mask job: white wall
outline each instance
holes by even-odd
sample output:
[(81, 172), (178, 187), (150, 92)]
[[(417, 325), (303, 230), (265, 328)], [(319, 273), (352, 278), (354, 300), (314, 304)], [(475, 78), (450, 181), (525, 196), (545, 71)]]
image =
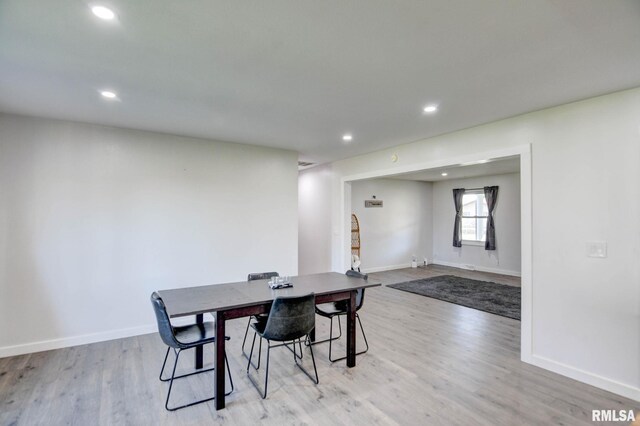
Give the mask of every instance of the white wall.
[[(416, 255), (420, 265), (424, 258), (430, 259), (432, 255), (432, 220), (431, 183), (414, 181), (389, 179), (372, 179), (353, 182), (351, 186), (352, 211), (359, 219), (361, 231), (361, 248), (362, 272), (371, 272), (411, 266), (412, 255)], [(383, 201), (383, 208), (364, 208), (364, 200), (372, 200), (372, 195)]]
[(277, 270), (285, 274), (297, 274), (297, 156), (295, 152), (67, 122), (0, 114), (0, 356), (152, 331), (153, 316), (148, 297), (153, 290), (242, 280), (252, 271)]
[[(513, 275), (520, 275), (521, 268), (520, 207), (520, 175), (516, 173), (491, 176), (486, 176), (474, 178), (440, 181), (433, 183), (433, 226), (434, 230), (433, 243), (433, 263), (464, 268), (471, 266), (477, 270)], [(499, 186), (497, 202), (494, 214), (496, 233), (496, 250), (485, 250), (483, 246), (463, 244), (461, 248), (453, 247), (452, 243), (455, 212), (452, 192), (453, 188), (479, 188), (493, 185)]]
[[(532, 217), (533, 225), (531, 289), (533, 302), (530, 353), (522, 353), (523, 358), (535, 364), (632, 398), (640, 400), (640, 318), (640, 186), (640, 89), (633, 89), (524, 115), (477, 127), (336, 162), (331, 165), (333, 204), (342, 207), (342, 177), (369, 175), (373, 172), (392, 172), (401, 168), (429, 165), (450, 165), (453, 159), (476, 158), (489, 152), (510, 149), (531, 144), (532, 210), (522, 214)], [(332, 269), (342, 270), (345, 259), (342, 255), (346, 238), (334, 238), (342, 229), (343, 213), (340, 207), (332, 209), (331, 229), (316, 228), (317, 238), (332, 238)], [(608, 257), (604, 259), (586, 257), (587, 241), (608, 241)], [(398, 154), (397, 164), (391, 161), (392, 154)], [(591, 200), (585, 210), (585, 200)]]
[(298, 205), (299, 231), (298, 236), (299, 246), (305, 249), (299, 251), (298, 268), (300, 274), (308, 274), (331, 271), (331, 213), (332, 209), (331, 184), (332, 175), (330, 165), (322, 165), (299, 172), (298, 191)]

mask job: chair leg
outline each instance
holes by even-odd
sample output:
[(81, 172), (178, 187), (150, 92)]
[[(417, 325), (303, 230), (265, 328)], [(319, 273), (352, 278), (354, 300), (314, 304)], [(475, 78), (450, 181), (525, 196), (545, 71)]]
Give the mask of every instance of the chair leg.
[(262, 397), (264, 399), (266, 398), (267, 394), (268, 383), (269, 369), (270, 352), (271, 346), (269, 340), (267, 343), (267, 356), (266, 365), (265, 378), (264, 393)]
[(259, 343), (258, 360), (257, 364), (253, 362), (252, 357), (252, 355), (256, 338), (258, 334), (254, 332), (252, 343), (251, 351), (250, 355), (247, 355), (247, 354), (243, 352), (243, 354), (250, 364), (252, 366), (257, 370), (259, 370), (261, 362), (261, 357), (262, 345), (261, 338)]
[[(341, 325), (340, 327), (340, 322), (338, 321), (339, 330), (339, 334), (335, 337), (331, 337), (327, 339), (321, 340), (317, 340), (312, 342), (310, 338), (308, 336), (305, 342), (305, 346), (313, 345), (322, 343), (329, 342), (332, 340), (336, 340), (341, 338), (342, 334)], [(330, 317), (330, 336), (332, 335), (333, 323), (333, 317), (334, 316)]]
[[(295, 364), (316, 384), (320, 383), (319, 382), (318, 374), (312, 347), (314, 345), (310, 345), (309, 347), (311, 355), (313, 366), (314, 368), (315, 378), (299, 363), (295, 357), (294, 358)], [(295, 341), (294, 344), (295, 346)]]
[(259, 363), (257, 366), (252, 362), (252, 358), (255, 345), (255, 341), (258, 334), (254, 333), (250, 353), (248, 357), (247, 371), (247, 375), (249, 373), (249, 369), (252, 365), (257, 371), (259, 368)]
[(296, 344), (295, 340), (292, 343), (293, 349), (294, 363), (297, 362)]
[(340, 315), (337, 315), (337, 320), (339, 331), (339, 336), (334, 339), (331, 338), (332, 334), (333, 326), (333, 318), (335, 317), (331, 317), (331, 326), (329, 344), (329, 358), (333, 363), (332, 358), (332, 341), (337, 339), (341, 337), (342, 333), (341, 326)]
[[(254, 378), (250, 375), (250, 366), (252, 365), (250, 361), (247, 366), (247, 377), (259, 393), (264, 400), (267, 396), (269, 371), (270, 351), (271, 348), (280, 346), (284, 346), (291, 350), (291, 349), (288, 345), (283, 343), (272, 346), (270, 341), (267, 340), (267, 354), (265, 374), (264, 390), (261, 391), (260, 387)], [(313, 364), (315, 378), (297, 361), (302, 358), (296, 353), (296, 342), (295, 340), (290, 343), (293, 347), (294, 359), (295, 364), (317, 385), (319, 382), (318, 374), (312, 347), (310, 345), (309, 347)], [(302, 340), (297, 338), (299, 347), (302, 352)], [(307, 334), (306, 339), (310, 338)], [(253, 344), (252, 346), (252, 353), (253, 351)]]
[[(269, 367), (270, 352), (271, 346), (269, 341), (267, 347), (267, 356), (266, 363), (265, 378), (264, 391), (260, 391), (260, 387), (256, 381), (250, 374), (250, 367), (253, 366), (251, 359), (255, 342), (255, 336), (253, 341), (252, 348), (249, 361), (247, 367), (246, 373), (247, 377), (259, 393), (264, 400), (267, 394)], [(261, 342), (263, 337), (260, 337)]]
[[(193, 372), (173, 377), (175, 379), (183, 378), (189, 376), (212, 371), (216, 368), (208, 368), (210, 369), (205, 369), (193, 371)], [(163, 382), (167, 382), (171, 380), (171, 378), (169, 378), (163, 379), (162, 377), (171, 347), (168, 347), (160, 374), (159, 379), (159, 380)], [(176, 353), (176, 358), (178, 352), (174, 349)]]
[[(294, 362), (297, 362), (297, 359), (303, 359), (302, 343), (302, 339), (297, 339), (298, 341), (298, 346), (300, 350), (299, 356), (296, 350), (296, 342), (295, 340), (292, 342), (293, 350), (292, 352), (294, 356)], [(291, 350), (291, 348), (289, 348), (288, 344), (285, 343), (284, 345), (287, 349)]]
[[(329, 358), (331, 361), (332, 346), (333, 337), (332, 339), (333, 324), (333, 318), (335, 317), (331, 317), (330, 320), (330, 328), (329, 347)], [(338, 316), (338, 323), (341, 331), (340, 321), (340, 319)]]
[[(359, 324), (363, 337), (366, 346), (365, 350), (356, 353), (356, 356), (361, 355), (367, 352), (369, 349), (368, 341), (367, 341), (365, 332), (364, 331), (361, 320), (358, 314), (356, 312), (356, 318)], [(331, 362), (335, 362), (340, 361), (346, 359), (346, 356), (345, 356), (335, 359), (332, 358), (331, 346), (331, 342), (330, 341), (329, 354), (329, 359)], [(340, 325), (340, 316), (338, 316), (338, 322)]]
[(366, 348), (365, 350), (358, 353), (356, 353), (356, 355), (360, 355), (366, 353), (369, 349), (369, 347), (365, 332), (364, 331), (361, 320), (358, 314), (356, 312), (356, 317), (358, 321), (362, 334)]
[[(178, 349), (176, 353), (176, 357), (173, 368), (171, 378), (165, 380), (170, 382), (166, 400), (165, 404), (165, 408), (169, 411), (175, 411), (184, 408), (192, 406), (198, 404), (210, 401), (215, 399), (215, 395), (214, 397), (207, 398), (190, 403), (175, 407), (169, 407), (170, 397), (174, 380), (180, 378), (192, 375), (214, 370), (214, 368), (198, 371), (194, 373), (187, 374), (179, 376), (175, 376), (175, 372), (178, 364), (179, 356), (183, 349)], [(231, 394), (234, 390), (234, 386), (229, 365), (228, 360), (225, 353), (225, 361), (230, 382), (231, 386), (231, 390), (224, 395), (227, 396)], [(165, 364), (168, 354), (168, 350), (165, 359)], [(164, 369), (164, 363), (163, 365), (163, 371)]]
[[(179, 357), (179, 355), (181, 351), (179, 349), (176, 354), (176, 357), (173, 368), (168, 391), (166, 400), (165, 404), (165, 408), (169, 411), (174, 411), (183, 407), (169, 408), (169, 401), (173, 383), (176, 369)], [(165, 356), (165, 360), (166, 362), (166, 358)]]
[[(249, 360), (251, 360), (251, 359), (247, 354), (245, 350), (245, 344), (250, 326), (252, 317), (249, 317), (249, 321), (248, 321), (243, 340), (242, 347), (242, 352), (243, 356)], [(261, 350), (261, 346), (260, 347), (259, 355), (258, 359), (258, 363), (254, 365), (253, 361), (252, 364), (254, 368), (259, 369), (260, 367), (261, 356), (260, 358)], [(255, 340), (256, 334), (254, 331), (254, 342)], [(261, 345), (261, 341), (260, 344)]]
[(171, 349), (171, 347), (167, 347), (167, 351), (164, 359), (159, 377), (159, 380), (162, 381), (167, 381), (171, 379), (163, 379), (162, 377), (168, 356)]
[(243, 355), (247, 356), (246, 352), (245, 351), (245, 345), (248, 334), (248, 333), (250, 326), (252, 317), (250, 316), (246, 327), (244, 336), (242, 344), (242, 351)]
[(234, 390), (234, 384), (233, 382), (229, 364), (228, 361), (228, 359), (226, 353), (225, 354), (225, 364), (226, 362), (227, 371), (231, 387), (230, 391), (224, 394), (227, 396), (231, 394)]
[[(285, 347), (295, 355), (293, 356), (297, 356), (298, 360), (303, 358), (302, 348), (302, 344), (300, 341), (300, 354), (298, 355), (295, 349), (295, 342), (293, 343), (294, 347), (293, 349), (290, 347), (288, 342), (284, 342), (284, 343), (277, 345), (273, 345), (272, 348), (274, 347), (283, 346)], [(305, 346), (309, 346), (308, 345), (305, 340)]]

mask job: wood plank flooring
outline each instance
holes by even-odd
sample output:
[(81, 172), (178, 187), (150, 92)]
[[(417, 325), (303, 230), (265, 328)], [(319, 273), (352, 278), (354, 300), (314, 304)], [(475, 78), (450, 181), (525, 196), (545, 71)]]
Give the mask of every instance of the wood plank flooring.
[[(170, 413), (163, 408), (168, 385), (157, 380), (165, 349), (157, 333), (52, 351), (0, 359), (0, 425), (120, 425), (272, 424), (276, 425), (303, 424), (331, 425), (339, 424), (408, 425), (416, 424), (453, 425), (568, 425), (591, 424), (591, 409), (640, 409), (640, 404), (521, 362), (519, 356), (520, 325), (518, 321), (409, 293), (383, 287), (367, 290), (364, 306), (360, 313), (371, 350), (358, 358), (356, 368), (346, 369), (344, 362), (330, 364), (327, 344), (314, 346), (321, 384), (315, 385), (294, 365), (291, 353), (283, 348), (272, 350), (268, 398), (263, 401), (245, 376), (246, 364), (240, 350), (246, 319), (227, 322), (227, 333), (232, 339), (227, 348), (236, 391), (227, 398), (227, 409), (216, 412), (212, 402)], [(443, 274), (449, 274), (519, 286), (519, 278), (432, 266), (425, 268), (408, 269), (370, 274), (385, 284)], [(206, 373), (177, 381), (174, 386), (175, 404), (212, 394), (212, 375)], [(181, 358), (181, 368), (184, 372), (193, 362), (193, 353), (185, 352)], [(318, 317), (318, 338), (328, 333), (328, 321)], [(213, 346), (205, 350), (205, 363), (211, 366)], [(304, 361), (310, 362), (307, 348)]]

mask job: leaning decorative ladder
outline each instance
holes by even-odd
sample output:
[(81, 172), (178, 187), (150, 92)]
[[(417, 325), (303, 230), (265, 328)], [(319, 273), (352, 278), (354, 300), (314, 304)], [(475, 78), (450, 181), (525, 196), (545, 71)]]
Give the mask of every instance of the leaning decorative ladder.
[(358, 218), (355, 214), (351, 214), (351, 245), (352, 265), (353, 267), (354, 260), (353, 262), (354, 256), (357, 256), (358, 262), (360, 257), (360, 249), (361, 245), (360, 240), (360, 230)]

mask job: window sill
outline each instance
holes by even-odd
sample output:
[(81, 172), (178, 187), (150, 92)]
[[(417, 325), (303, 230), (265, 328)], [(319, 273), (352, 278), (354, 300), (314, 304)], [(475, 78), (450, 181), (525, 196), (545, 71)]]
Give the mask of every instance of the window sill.
[(476, 241), (466, 240), (462, 240), (461, 242), (463, 246), (479, 246), (483, 247), (485, 246), (485, 242), (483, 241)]

